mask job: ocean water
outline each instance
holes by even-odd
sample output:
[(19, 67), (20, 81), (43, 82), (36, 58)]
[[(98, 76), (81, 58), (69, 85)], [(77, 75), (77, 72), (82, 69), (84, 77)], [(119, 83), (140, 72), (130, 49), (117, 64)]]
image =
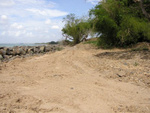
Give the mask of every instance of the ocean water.
[(8, 47), (21, 46), (39, 46), (44, 45), (46, 44), (42, 44), (30, 43), (0, 43), (0, 47)]

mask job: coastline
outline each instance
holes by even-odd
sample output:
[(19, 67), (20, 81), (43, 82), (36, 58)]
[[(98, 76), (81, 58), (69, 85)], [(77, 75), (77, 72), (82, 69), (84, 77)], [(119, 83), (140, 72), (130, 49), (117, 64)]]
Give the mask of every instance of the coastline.
[(19, 57), (23, 57), (22, 58), (35, 55), (40, 54), (44, 54), (50, 52), (54, 52), (61, 49), (62, 47), (59, 46), (61, 45), (48, 45), (44, 44), (46, 45), (31, 46), (21, 46), (5, 47), (0, 47), (0, 61), (9, 61)]
[(49, 45), (46, 43), (0, 43), (0, 47), (9, 47), (22, 46), (36, 46)]

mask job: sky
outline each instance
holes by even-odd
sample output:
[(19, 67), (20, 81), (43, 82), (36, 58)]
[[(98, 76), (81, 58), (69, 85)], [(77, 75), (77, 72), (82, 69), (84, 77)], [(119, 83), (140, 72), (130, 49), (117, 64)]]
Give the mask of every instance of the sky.
[(73, 13), (78, 16), (87, 15), (89, 10), (95, 6), (98, 2), (100, 0), (0, 0), (0, 43), (39, 43), (62, 40), (63, 38), (61, 30), (63, 28), (64, 24), (62, 21), (65, 16), (71, 13)]

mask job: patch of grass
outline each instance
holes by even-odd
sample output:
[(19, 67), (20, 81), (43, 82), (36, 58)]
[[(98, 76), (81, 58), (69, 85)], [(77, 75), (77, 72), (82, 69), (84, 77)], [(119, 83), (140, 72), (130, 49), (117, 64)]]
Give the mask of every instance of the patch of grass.
[(89, 41), (91, 40), (84, 42), (84, 44), (91, 44), (95, 46), (97, 46), (97, 40), (95, 40), (91, 41), (93, 40)]

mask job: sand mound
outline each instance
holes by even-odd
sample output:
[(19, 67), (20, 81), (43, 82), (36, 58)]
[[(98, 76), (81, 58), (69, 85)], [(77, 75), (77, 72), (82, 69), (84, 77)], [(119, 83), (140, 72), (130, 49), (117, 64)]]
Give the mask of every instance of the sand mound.
[[(88, 45), (78, 45), (74, 47), (66, 47), (66, 49), (50, 54), (42, 55), (44, 56), (26, 58), (24, 59), (16, 59), (10, 62), (1, 65), (0, 76), (0, 113), (130, 113), (128, 112), (137, 113), (150, 113), (150, 73), (150, 61), (149, 57), (144, 59), (140, 57), (129, 58), (129, 59), (118, 57), (121, 54), (125, 54), (118, 50), (99, 50), (92, 48)], [(134, 54), (130, 53), (130, 55)]]

